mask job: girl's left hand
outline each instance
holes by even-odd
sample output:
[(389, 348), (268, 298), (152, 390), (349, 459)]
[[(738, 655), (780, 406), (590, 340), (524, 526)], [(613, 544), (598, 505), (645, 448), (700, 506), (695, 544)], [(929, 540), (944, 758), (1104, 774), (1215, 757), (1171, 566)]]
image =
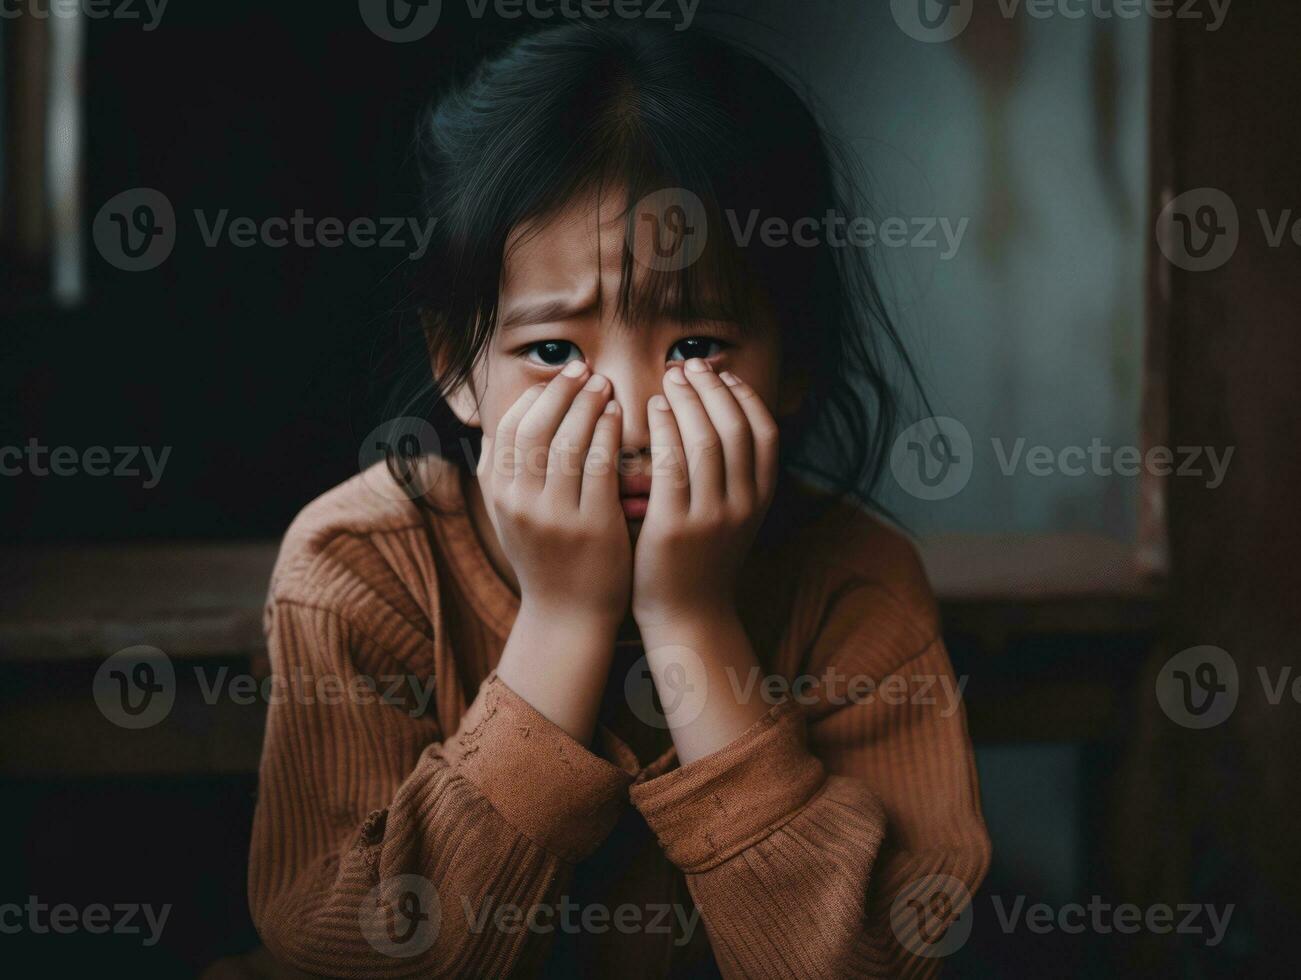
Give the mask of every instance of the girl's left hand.
[(778, 426), (760, 397), (749, 385), (729, 373), (717, 374), (705, 360), (696, 358), (670, 368), (663, 381), (664, 394), (652, 397), (648, 409), (653, 465), (648, 509), (634, 551), (632, 612), (643, 634), (685, 621), (711, 620), (734, 613), (734, 591), (738, 572), (768, 508), (776, 487)]

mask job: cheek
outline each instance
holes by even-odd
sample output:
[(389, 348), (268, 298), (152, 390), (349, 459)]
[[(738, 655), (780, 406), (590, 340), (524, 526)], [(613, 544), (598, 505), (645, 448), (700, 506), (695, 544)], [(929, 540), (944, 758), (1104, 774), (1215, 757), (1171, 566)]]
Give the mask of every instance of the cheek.
[(480, 415), (485, 435), (494, 435), (500, 420), (521, 396), (540, 380), (514, 357), (493, 357), (493, 363), (478, 378), (480, 397)]

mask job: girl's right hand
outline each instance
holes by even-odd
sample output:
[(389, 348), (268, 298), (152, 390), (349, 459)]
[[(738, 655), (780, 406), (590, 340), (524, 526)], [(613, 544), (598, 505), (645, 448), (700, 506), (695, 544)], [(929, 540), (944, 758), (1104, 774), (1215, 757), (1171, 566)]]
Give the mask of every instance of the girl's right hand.
[(619, 498), (617, 461), (621, 437), (621, 420), (609, 380), (591, 372), (585, 363), (575, 360), (547, 383), (528, 389), (505, 414), (491, 437), (485, 435), (477, 475), (493, 527), (520, 585), (522, 607), (544, 616), (577, 617), (609, 629), (617, 629), (629, 605), (631, 582), (631, 541)]

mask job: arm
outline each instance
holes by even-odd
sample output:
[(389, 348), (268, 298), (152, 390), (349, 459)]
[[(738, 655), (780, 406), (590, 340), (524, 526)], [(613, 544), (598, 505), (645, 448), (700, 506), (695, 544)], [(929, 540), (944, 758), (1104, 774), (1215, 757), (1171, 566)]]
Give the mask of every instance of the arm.
[[(672, 861), (684, 871), (724, 977), (919, 977), (932, 976), (964, 939), (960, 924), (945, 932), (966, 907), (989, 866), (989, 843), (980, 812), (975, 770), (961, 707), (939, 692), (956, 690), (946, 654), (938, 639), (910, 661), (883, 671), (881, 638), (870, 636), (874, 622), (859, 612), (857, 627), (840, 620), (820, 642), (848, 643), (834, 654), (848, 675), (866, 674), (878, 682), (874, 694), (838, 707), (822, 701), (810, 707), (785, 699), (721, 751), (634, 785), (630, 795)], [(892, 675), (908, 684), (909, 697), (885, 696)], [(932, 695), (913, 697), (925, 685)]]
[(573, 362), (565, 371), (523, 393), (485, 439), (476, 476), (492, 526), (519, 581), (522, 606), (497, 668), (500, 676), (529, 703), (582, 744), (590, 742), (612, 659), (616, 634), (627, 607), (631, 573), (631, 548), (618, 497), (619, 408), (607, 379), (591, 373), (583, 362)]
[[(593, 851), (613, 827), (637, 762), (629, 758), (621, 770), (588, 750), (629, 581), (630, 546), (617, 501), (617, 472), (610, 464), (585, 474), (590, 448), (608, 464), (618, 450), (617, 412), (602, 414), (610, 393), (608, 382), (584, 389), (584, 374), (563, 374), (519, 399), (486, 440), (478, 475), (493, 523), (521, 583), (521, 609), (496, 670), (485, 680), (455, 733), (441, 733), (433, 721), (390, 704), (353, 697), (331, 704), (292, 698), (272, 706), (268, 719), (250, 869), (250, 902), (257, 927), (272, 951), (288, 963), (322, 974), (359, 976), (495, 975), (537, 968), (549, 947), (548, 937), (493, 917), (504, 906), (523, 909), (555, 901), (577, 861)], [(426, 656), (430, 640), (378, 600), (364, 601), (365, 630), (334, 610), (282, 599), (269, 607), (268, 635), (274, 670), (285, 676), (329, 677), (345, 690), (355, 690), (377, 663), (392, 667)], [(336, 585), (313, 591), (336, 597), (356, 592)]]
[[(666, 377), (667, 405), (651, 416), (657, 466), (646, 527), (636, 549), (633, 606), (682, 768), (643, 775), (630, 796), (686, 878), (702, 915), (725, 976), (915, 976), (933, 974), (947, 948), (942, 936), (986, 872), (989, 846), (980, 814), (972, 756), (960, 702), (947, 712), (932, 701), (881, 696), (821, 702), (813, 733), (800, 706), (789, 700), (770, 707), (755, 696), (736, 696), (728, 677), (744, 677), (759, 663), (735, 612), (732, 584), (758, 521), (771, 499), (776, 465), (776, 427), (750, 386), (696, 362)], [(948, 659), (926, 613), (880, 602), (880, 589), (853, 583), (825, 593), (837, 597), (815, 619), (823, 625), (813, 650), (801, 650), (789, 670), (834, 668), (879, 682), (903, 669), (949, 691), (956, 689)]]
[[(250, 860), (249, 897), (255, 923), (272, 953), (288, 964), (317, 974), (360, 977), (498, 975), (542, 961), (548, 936), (501, 928), (492, 916), (503, 903), (523, 907), (556, 900), (576, 862), (596, 848), (614, 825), (634, 766), (623, 771), (590, 752), (534, 710), (494, 674), (489, 674), (455, 733), (443, 734), (432, 719), (371, 695), (326, 699), (291, 696), (272, 700), (268, 718)], [(383, 647), (335, 612), (281, 600), (270, 607), (267, 632), (274, 670), (286, 678), (337, 678), (344, 690), (360, 690), (363, 677), (398, 673), (404, 660), (429, 639), (393, 621), (370, 628), (387, 639)]]

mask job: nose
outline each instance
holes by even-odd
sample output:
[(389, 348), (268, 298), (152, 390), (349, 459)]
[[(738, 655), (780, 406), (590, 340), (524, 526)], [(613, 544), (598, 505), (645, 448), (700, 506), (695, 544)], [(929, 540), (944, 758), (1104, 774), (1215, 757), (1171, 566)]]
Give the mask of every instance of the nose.
[(613, 397), (620, 405), (622, 421), (621, 454), (626, 460), (642, 454), (649, 455), (650, 441), (647, 411), (650, 397), (661, 391), (661, 374), (639, 366), (611, 364), (607, 366), (593, 365), (594, 370), (606, 376), (611, 382), (613, 389)]

